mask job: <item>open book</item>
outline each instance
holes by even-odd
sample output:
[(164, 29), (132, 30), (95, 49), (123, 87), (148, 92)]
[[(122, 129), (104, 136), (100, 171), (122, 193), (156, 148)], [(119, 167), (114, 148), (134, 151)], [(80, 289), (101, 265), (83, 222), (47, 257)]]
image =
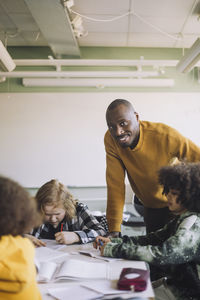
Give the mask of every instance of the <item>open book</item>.
[(38, 271), (37, 281), (39, 282), (58, 281), (56, 280), (71, 279), (75, 280), (86, 279), (90, 279), (90, 278), (94, 279), (107, 278), (107, 267), (105, 263), (96, 263), (85, 261), (73, 259), (68, 259), (59, 264), (52, 262), (41, 262), (39, 266)]

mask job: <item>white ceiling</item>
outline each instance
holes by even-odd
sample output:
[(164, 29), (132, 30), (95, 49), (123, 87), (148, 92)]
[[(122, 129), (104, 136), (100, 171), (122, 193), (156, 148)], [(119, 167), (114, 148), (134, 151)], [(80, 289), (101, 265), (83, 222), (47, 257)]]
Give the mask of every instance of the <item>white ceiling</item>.
[[(0, 39), (9, 46), (50, 46), (54, 53), (62, 55), (70, 55), (72, 51), (73, 47), (84, 46), (128, 47), (166, 47), (175, 48), (190, 47), (200, 35), (200, 0), (96, 0), (74, 0), (74, 6), (71, 7), (72, 10), (82, 15), (83, 25), (86, 34), (76, 40), (73, 34), (68, 28), (71, 27), (68, 16), (63, 13), (64, 8), (61, 0), (0, 0)], [(126, 14), (128, 14), (111, 22), (105, 21)], [(70, 20), (75, 17), (75, 13), (69, 13)], [(35, 3), (36, 10), (32, 10), (31, 3)], [(59, 8), (54, 8), (56, 3)], [(96, 20), (89, 20), (86, 18), (91, 18)], [(64, 20), (65, 16), (68, 20)]]
[[(103, 0), (99, 1), (95, 0), (75, 0), (75, 5), (72, 9), (83, 15), (93, 18), (107, 20), (130, 12), (129, 15), (112, 22), (100, 22), (90, 21), (83, 18), (84, 29), (88, 31), (88, 35), (79, 39), (79, 45), (84, 46), (104, 46), (137, 47), (190, 47), (200, 34), (200, 0)], [(182, 41), (178, 41), (172, 38), (183, 37)], [(173, 35), (170, 37), (166, 34)]]

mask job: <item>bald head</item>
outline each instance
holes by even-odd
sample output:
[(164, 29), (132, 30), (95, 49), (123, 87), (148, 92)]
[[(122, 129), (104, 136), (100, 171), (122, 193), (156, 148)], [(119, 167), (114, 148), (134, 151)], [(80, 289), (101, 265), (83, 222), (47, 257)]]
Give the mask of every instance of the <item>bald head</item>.
[(121, 105), (123, 105), (127, 107), (131, 112), (135, 113), (135, 110), (130, 102), (124, 99), (116, 99), (110, 103), (106, 111), (106, 118), (107, 120), (108, 112), (110, 111)]

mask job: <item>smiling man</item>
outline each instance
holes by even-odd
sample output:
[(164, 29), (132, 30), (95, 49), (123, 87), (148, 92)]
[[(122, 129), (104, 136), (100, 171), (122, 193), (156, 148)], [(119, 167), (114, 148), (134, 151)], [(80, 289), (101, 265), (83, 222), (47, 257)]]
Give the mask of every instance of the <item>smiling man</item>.
[(161, 187), (158, 183), (158, 170), (162, 167), (168, 165), (173, 158), (176, 157), (181, 160), (185, 159), (191, 162), (200, 161), (200, 148), (191, 141), (183, 136), (176, 130), (164, 124), (145, 121), (140, 121), (139, 116), (129, 101), (121, 99), (115, 99), (108, 107), (106, 113), (106, 119), (108, 127), (104, 140), (106, 153), (106, 159), (107, 167), (106, 171), (107, 189), (107, 217), (110, 235), (117, 236), (121, 230), (122, 217), (125, 198), (125, 175), (127, 174), (131, 187), (136, 195), (144, 205), (144, 219), (146, 226), (147, 232), (151, 232), (163, 227), (167, 223), (171, 217), (167, 204), (167, 199), (162, 193)]

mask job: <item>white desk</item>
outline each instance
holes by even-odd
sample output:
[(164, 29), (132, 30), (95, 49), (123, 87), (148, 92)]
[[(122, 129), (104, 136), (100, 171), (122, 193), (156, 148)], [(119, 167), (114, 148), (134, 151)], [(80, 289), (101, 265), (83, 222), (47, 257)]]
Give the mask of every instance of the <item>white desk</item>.
[[(117, 281), (121, 272), (122, 268), (129, 267), (141, 268), (143, 266), (145, 270), (145, 266), (146, 267), (144, 262), (139, 262), (128, 260), (121, 260), (110, 262), (108, 262), (100, 260), (90, 257), (84, 255), (78, 254), (75, 255), (70, 253), (76, 252), (80, 250), (88, 250), (93, 249), (92, 243), (88, 244), (82, 245), (70, 245), (63, 248), (58, 251), (63, 251), (68, 253), (71, 257), (82, 260), (86, 260), (91, 262), (96, 262), (98, 267), (98, 262), (100, 262), (106, 264), (108, 269), (107, 278), (105, 278), (113, 281)], [(56, 299), (47, 294), (48, 287), (49, 288), (66, 287), (66, 285), (72, 286), (76, 287), (75, 286), (80, 283), (78, 281), (64, 280), (66, 281), (51, 283), (41, 283), (39, 284), (39, 288), (41, 292), (43, 300), (51, 300)], [(148, 299), (153, 299), (154, 295), (151, 284), (149, 279), (147, 290), (149, 296)], [(145, 299), (146, 297), (146, 292), (134, 293), (134, 296), (142, 296), (142, 294)], [(80, 281), (82, 282), (86, 281), (84, 279)], [(72, 300), (67, 298), (66, 296), (66, 300)], [(129, 296), (130, 298), (130, 293)], [(75, 300), (77, 299), (72, 299)]]

